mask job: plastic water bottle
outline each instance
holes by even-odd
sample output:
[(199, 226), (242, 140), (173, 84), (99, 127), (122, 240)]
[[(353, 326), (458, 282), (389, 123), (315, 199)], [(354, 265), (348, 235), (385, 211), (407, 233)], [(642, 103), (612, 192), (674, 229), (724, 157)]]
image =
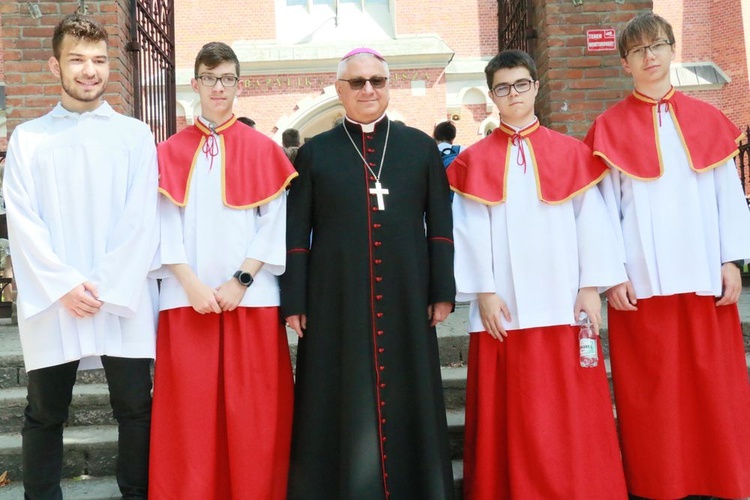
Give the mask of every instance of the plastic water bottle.
[(582, 318), (579, 322), (580, 327), (579, 336), (579, 349), (580, 365), (585, 368), (596, 367), (598, 364), (598, 359), (597, 336), (589, 318), (582, 312)]

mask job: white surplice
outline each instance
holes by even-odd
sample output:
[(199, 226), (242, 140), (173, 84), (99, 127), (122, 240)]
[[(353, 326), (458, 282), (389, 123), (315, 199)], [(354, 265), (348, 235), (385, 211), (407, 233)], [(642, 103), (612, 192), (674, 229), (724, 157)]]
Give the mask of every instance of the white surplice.
[(625, 245), (627, 274), (639, 299), (685, 293), (720, 296), (722, 292), (721, 263), (750, 259), (750, 214), (733, 158), (709, 172), (697, 173), (690, 169), (686, 155), (668, 108), (663, 106), (658, 141), (665, 171), (660, 178), (652, 181), (639, 181), (611, 168), (612, 183), (601, 185), (602, 192), (609, 205), (615, 206), (619, 213)]
[(286, 195), (285, 191), (271, 201), (258, 207), (247, 209), (229, 208), (222, 203), (222, 160), (220, 148), (216, 148), (218, 154), (212, 158), (207, 153), (199, 152), (192, 173), (185, 207), (180, 207), (164, 197), (160, 204), (162, 234), (160, 256), (163, 266), (158, 272), (163, 279), (161, 287), (160, 310), (166, 310), (181, 307), (191, 307), (185, 291), (166, 265), (171, 264), (188, 264), (202, 282), (212, 287), (217, 287), (231, 278), (247, 257), (265, 263), (240, 301), (239, 307), (265, 307), (278, 306), (280, 302), (277, 276), (284, 272), (286, 261)]
[[(15, 277), (18, 285), (18, 307), (19, 327), (26, 369), (32, 370), (81, 359), (80, 368), (99, 367), (99, 355), (139, 358), (154, 358), (157, 302), (156, 282), (146, 278), (158, 245), (157, 168), (154, 138), (146, 124), (116, 112), (104, 101), (96, 110), (81, 114), (68, 112), (59, 104), (49, 114), (17, 126), (10, 140), (4, 178), (4, 188)], [(103, 306), (95, 316), (80, 319), (73, 317), (61, 306), (59, 299), (76, 286), (88, 280), (97, 287)]]
[[(469, 332), (484, 331), (478, 308), (477, 293), (496, 292), (506, 303), (511, 315), (511, 321), (502, 320), (505, 329), (515, 329), (574, 324), (574, 304), (579, 288), (593, 287), (604, 289), (625, 281), (626, 277), (612, 221), (599, 191), (593, 187), (570, 200), (557, 204), (547, 204), (539, 200), (534, 170), (530, 162), (531, 154), (525, 142), (521, 140), (528, 166), (518, 165), (516, 159), (520, 158), (517, 144), (513, 145), (509, 155), (506, 202), (490, 206), (456, 194), (453, 203), (455, 257), (455, 272), (458, 301), (471, 301), (469, 317)], [(498, 165), (506, 159), (498, 156)], [(601, 182), (608, 182), (608, 176)]]

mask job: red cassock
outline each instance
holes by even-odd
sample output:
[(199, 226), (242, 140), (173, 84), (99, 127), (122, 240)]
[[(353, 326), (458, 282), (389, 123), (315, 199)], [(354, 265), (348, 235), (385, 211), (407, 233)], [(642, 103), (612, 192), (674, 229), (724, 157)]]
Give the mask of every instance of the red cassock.
[[(503, 342), (496, 341), (485, 331), (470, 334), (464, 455), (464, 498), (472, 500), (531, 499), (617, 500), (627, 498), (610, 394), (603, 361), (595, 368), (582, 368), (579, 363), (578, 328), (567, 325), (512, 330)], [(532, 157), (525, 164), (534, 168), (539, 201), (550, 204), (563, 203), (595, 185), (606, 175), (607, 169), (582, 142), (535, 124), (517, 133), (501, 124), (491, 135), (460, 154), (446, 171), (453, 190), (486, 205), (496, 205), (505, 201), (507, 188), (506, 173), (510, 166), (512, 141), (525, 140)]]
[[(153, 499), (186, 499), (215, 500), (242, 499), (285, 499), (289, 458), (293, 401), (293, 379), (286, 332), (282, 325), (278, 307), (241, 307), (218, 314), (199, 314), (189, 306), (161, 311), (158, 326), (152, 421), (149, 497)], [(183, 207), (190, 203), (189, 190), (191, 175), (204, 148), (220, 147), (222, 163), (210, 167), (222, 169), (221, 203), (231, 208), (248, 209), (267, 203), (282, 193), (291, 179), (297, 175), (281, 149), (269, 139), (233, 118), (215, 129), (218, 139), (200, 121), (159, 145), (160, 190), (165, 196), (162, 201)]]
[[(626, 477), (630, 493), (646, 498), (671, 499), (694, 495), (716, 496), (722, 498), (743, 498), (750, 495), (750, 391), (741, 326), (736, 305), (715, 307), (716, 297), (686, 293), (638, 299), (638, 311), (624, 312), (608, 307), (608, 319), (614, 390)], [(737, 143), (744, 135), (716, 108), (672, 89), (662, 100), (656, 101), (636, 92), (607, 111), (596, 120), (585, 140), (610, 165), (637, 181), (652, 181), (662, 176), (663, 168), (658, 132), (660, 115), (666, 105), (677, 129), (691, 169), (700, 174), (725, 163), (737, 153)], [(748, 228), (726, 228), (741, 231)]]

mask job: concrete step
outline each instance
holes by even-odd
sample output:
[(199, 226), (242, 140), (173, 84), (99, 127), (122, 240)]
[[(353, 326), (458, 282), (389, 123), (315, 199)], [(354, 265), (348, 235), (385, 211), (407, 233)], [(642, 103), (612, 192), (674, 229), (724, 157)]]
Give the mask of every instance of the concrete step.
[[(81, 383), (74, 386), (68, 421), (68, 426), (103, 425), (116, 425), (110, 406), (108, 388), (106, 384), (96, 383)], [(26, 404), (26, 387), (13, 387), (0, 390), (0, 433), (17, 432), (21, 427), (23, 420), (23, 414)]]
[[(63, 496), (66, 500), (105, 500), (120, 499), (121, 496), (114, 476), (98, 477), (83, 476), (76, 478), (63, 480), (61, 484)], [(23, 497), (23, 487), (20, 480), (0, 488), (0, 500), (15, 500)], [(452, 460), (455, 498), (461, 498), (463, 489), (463, 464), (461, 460)]]
[[(122, 498), (114, 476), (97, 477), (89, 476), (79, 476), (79, 477), (68, 479), (64, 479), (61, 484), (63, 496), (66, 500), (110, 500)], [(17, 500), (23, 498), (23, 486), (20, 479), (0, 488), (0, 500)]]
[[(82, 475), (105, 476), (114, 474), (117, 455), (117, 426), (83, 426), (81, 427), (69, 427), (65, 429), (63, 438), (64, 446), (63, 471), (62, 478), (74, 478)], [(21, 452), (21, 432), (0, 433), (0, 473), (7, 471), (11, 481), (15, 481), (21, 478), (22, 465)]]

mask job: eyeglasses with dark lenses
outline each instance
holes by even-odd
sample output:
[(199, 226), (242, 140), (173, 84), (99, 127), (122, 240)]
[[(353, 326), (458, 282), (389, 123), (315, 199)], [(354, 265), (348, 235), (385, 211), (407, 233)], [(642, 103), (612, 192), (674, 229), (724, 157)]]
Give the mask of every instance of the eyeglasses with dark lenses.
[(379, 89), (384, 87), (388, 79), (387, 77), (383, 77), (375, 76), (377, 77), (366, 78), (339, 79), (339, 81), (343, 81), (347, 82), (352, 90), (362, 90), (368, 81), (374, 89)]
[(220, 80), (224, 87), (233, 87), (237, 85), (239, 78), (233, 75), (224, 75), (219, 77), (212, 75), (201, 75), (196, 77), (204, 86), (211, 87), (215, 86), (216, 82)]
[(492, 89), (493, 94), (497, 97), (504, 97), (509, 95), (511, 91), (511, 88), (515, 89), (518, 93), (524, 93), (530, 90), (533, 83), (533, 80), (521, 80), (511, 84), (500, 84), (496, 86)]
[(632, 55), (636, 56), (638, 58), (643, 58), (646, 56), (646, 52), (649, 51), (655, 56), (663, 54), (667, 49), (669, 47), (672, 45), (668, 40), (660, 39), (649, 45), (639, 47), (628, 50), (625, 56), (626, 58)]

